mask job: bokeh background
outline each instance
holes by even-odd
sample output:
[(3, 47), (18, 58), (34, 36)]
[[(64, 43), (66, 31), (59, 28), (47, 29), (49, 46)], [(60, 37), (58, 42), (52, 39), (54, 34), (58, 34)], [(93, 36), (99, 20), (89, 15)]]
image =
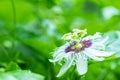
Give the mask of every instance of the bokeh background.
[[(68, 32), (72, 31), (72, 29), (76, 28), (81, 29), (85, 29), (85, 27), (88, 31), (88, 34), (93, 34), (97, 32), (101, 32), (105, 37), (106, 35), (110, 37), (110, 41), (108, 41), (109, 43), (113, 45), (111, 49), (119, 50), (120, 43), (120, 31), (119, 33), (120, 27), (120, 1), (118, 0), (0, 0), (0, 80), (55, 80), (120, 80), (120, 58), (119, 60), (120, 55), (118, 51), (115, 55), (115, 56), (103, 62), (95, 62), (89, 65), (87, 75), (86, 73), (83, 79), (79, 78), (79, 77), (76, 71), (75, 73), (71, 75), (74, 75), (73, 79), (69, 79), (72, 72), (72, 68), (60, 78), (56, 78), (56, 74), (57, 74), (60, 68), (60, 66), (56, 64), (56, 65), (53, 64), (49, 62), (49, 59), (52, 58), (52, 53), (55, 49), (65, 43), (61, 39), (62, 35)], [(29, 72), (29, 70), (31, 74), (26, 76)], [(18, 71), (20, 70), (21, 72)]]

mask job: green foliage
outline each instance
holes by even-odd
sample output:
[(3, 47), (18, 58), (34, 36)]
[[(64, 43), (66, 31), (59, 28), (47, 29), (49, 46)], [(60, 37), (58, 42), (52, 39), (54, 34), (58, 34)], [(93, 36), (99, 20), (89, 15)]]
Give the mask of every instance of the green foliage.
[(26, 70), (21, 70), (17, 64), (13, 62), (10, 62), (5, 70), (5, 72), (1, 72), (0, 75), (0, 80), (44, 80), (44, 77), (40, 75), (30, 72), (32, 71)]
[[(119, 68), (120, 66), (120, 53), (119, 49), (120, 45), (120, 30), (120, 18), (119, 20), (120, 15), (119, 11), (120, 9), (119, 0), (98, 0), (100, 1), (94, 0), (0, 0), (0, 80), (44, 80), (44, 76), (46, 80), (69, 80), (69, 76), (70, 76), (72, 72), (73, 68), (70, 69), (64, 76), (60, 78), (56, 78), (56, 75), (61, 67), (57, 65), (58, 64), (54, 65), (48, 61), (50, 59), (55, 48), (59, 47), (60, 46), (64, 43), (61, 39), (61, 36), (65, 33), (69, 32), (70, 31), (74, 28), (82, 29), (87, 28), (88, 32), (88, 34), (94, 34), (95, 32), (99, 32), (103, 33), (104, 36), (109, 36), (109, 40), (107, 44), (113, 49), (117, 51), (115, 55), (108, 58), (103, 62), (92, 62), (90, 63), (88, 72), (85, 76), (85, 80), (120, 80), (119, 74), (120, 70)], [(75, 80), (79, 80), (80, 76), (79, 77), (75, 70), (75, 74), (72, 74), (73, 75)], [(112, 12), (109, 11), (112, 10)], [(106, 13), (104, 12), (107, 11)]]
[(23, 70), (25, 71), (14, 71), (2, 73), (0, 73), (0, 80), (44, 80), (43, 76), (41, 76), (39, 75), (26, 70), (27, 71)]

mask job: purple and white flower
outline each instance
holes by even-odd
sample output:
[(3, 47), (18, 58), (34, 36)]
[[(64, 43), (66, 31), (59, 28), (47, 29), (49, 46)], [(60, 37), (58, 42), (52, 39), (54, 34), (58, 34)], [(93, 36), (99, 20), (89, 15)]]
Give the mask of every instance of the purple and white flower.
[[(87, 30), (82, 30), (74, 29), (72, 33), (65, 34), (62, 38), (63, 39), (67, 41), (64, 45), (60, 47), (55, 50), (53, 55), (53, 59), (50, 59), (50, 62), (57, 62), (62, 64), (63, 65), (57, 76), (58, 77), (62, 76), (72, 65), (76, 65), (76, 68), (79, 74), (82, 75), (86, 73), (87, 72), (88, 60), (91, 59), (95, 60), (96, 61), (103, 61), (105, 56), (106, 57), (110, 56), (115, 52), (107, 51), (106, 50), (106, 46), (105, 44), (108, 39), (108, 37), (105, 38), (104, 39), (98, 31), (97, 33), (93, 35), (89, 35), (85, 37), (86, 33), (87, 35)], [(60, 62), (62, 61), (66, 62), (63, 64)]]

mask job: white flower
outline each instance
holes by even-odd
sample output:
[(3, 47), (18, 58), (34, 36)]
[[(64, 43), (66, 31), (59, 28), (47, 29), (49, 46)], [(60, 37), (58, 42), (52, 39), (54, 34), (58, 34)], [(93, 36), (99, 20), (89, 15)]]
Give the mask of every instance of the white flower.
[[(111, 56), (114, 52), (108, 51), (106, 51), (106, 46), (105, 44), (108, 39), (108, 37), (104, 38), (102, 38), (101, 34), (97, 32), (97, 33), (92, 36), (90, 35), (85, 37), (81, 36), (77, 37), (77, 39), (73, 40), (75, 39), (73, 39), (57, 49), (55, 51), (53, 55), (53, 59), (50, 59), (51, 62), (57, 62), (61, 63), (59, 62), (63, 61), (65, 62), (58, 74), (57, 77), (59, 77), (63, 75), (72, 65), (76, 65), (76, 68), (79, 74), (82, 75), (86, 73), (87, 72), (88, 60), (88, 59), (92, 59), (96, 61), (102, 61), (104, 60), (104, 56), (105, 57)], [(72, 34), (71, 32), (71, 35), (69, 33), (69, 36), (72, 36), (74, 35), (75, 32), (76, 34), (75, 29)], [(85, 32), (82, 34), (80, 35), (86, 34), (86, 32)], [(79, 32), (79, 31), (78, 29), (77, 31)], [(80, 30), (80, 32), (81, 31), (83, 30)]]

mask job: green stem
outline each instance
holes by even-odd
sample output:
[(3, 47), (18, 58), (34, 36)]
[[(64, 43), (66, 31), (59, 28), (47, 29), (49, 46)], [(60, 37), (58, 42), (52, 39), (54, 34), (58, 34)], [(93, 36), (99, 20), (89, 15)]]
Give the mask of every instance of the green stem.
[(71, 76), (71, 80), (74, 80), (74, 76), (76, 67), (74, 66), (72, 71), (71, 74), (72, 72)]
[(13, 36), (12, 43), (11, 55), (13, 58), (13, 54), (16, 52), (14, 52), (15, 46), (16, 34), (16, 28), (17, 30), (16, 25), (16, 14), (15, 1), (13, 0), (11, 0), (11, 3), (13, 11), (13, 27), (14, 25), (13, 31), (12, 38)]

